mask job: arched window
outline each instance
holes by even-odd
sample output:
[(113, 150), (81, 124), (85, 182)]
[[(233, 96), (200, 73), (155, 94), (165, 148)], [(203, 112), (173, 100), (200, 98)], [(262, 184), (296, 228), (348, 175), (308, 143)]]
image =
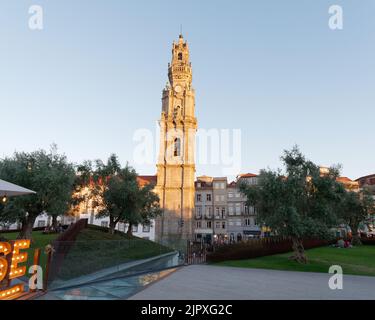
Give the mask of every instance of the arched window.
[(178, 60), (182, 61), (183, 59), (183, 54), (181, 51), (178, 55)]
[(230, 241), (232, 244), (235, 240), (235, 236), (234, 233), (231, 233), (230, 236)]
[(180, 115), (180, 111), (181, 107), (179, 106), (178, 106), (174, 108), (174, 113), (173, 114), (174, 118), (176, 118)]
[(174, 156), (177, 157), (181, 155), (181, 140), (180, 138), (176, 138), (174, 141)]

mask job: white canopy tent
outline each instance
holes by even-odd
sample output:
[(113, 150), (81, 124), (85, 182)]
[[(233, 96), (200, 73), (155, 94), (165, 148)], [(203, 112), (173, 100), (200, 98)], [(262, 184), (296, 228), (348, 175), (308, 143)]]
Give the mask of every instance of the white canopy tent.
[(0, 197), (8, 197), (25, 195), (29, 194), (33, 194), (37, 193), (33, 191), (19, 186), (0, 179)]

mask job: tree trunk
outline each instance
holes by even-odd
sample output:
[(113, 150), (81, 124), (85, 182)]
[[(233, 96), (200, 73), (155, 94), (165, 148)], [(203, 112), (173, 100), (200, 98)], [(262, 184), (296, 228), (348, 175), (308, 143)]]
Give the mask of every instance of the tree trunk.
[(351, 223), (350, 226), (352, 234), (352, 238), (351, 243), (353, 246), (358, 246), (362, 245), (362, 241), (361, 240), (359, 232), (358, 234), (359, 223)]
[(17, 239), (27, 239), (32, 240), (32, 232), (35, 221), (37, 217), (37, 215), (33, 215), (31, 214), (23, 219), (22, 220), (22, 227)]
[(302, 264), (306, 264), (307, 262), (307, 258), (305, 254), (305, 251), (302, 240), (300, 238), (296, 237), (292, 237), (293, 246), (293, 256), (290, 257), (290, 259)]
[(131, 223), (129, 223), (127, 233), (128, 236), (131, 237), (133, 236), (133, 229), (132, 231), (133, 224)]
[(58, 230), (57, 229), (57, 217), (56, 215), (52, 215), (52, 226), (54, 231)]
[(109, 233), (113, 235), (115, 232), (115, 228), (117, 224), (117, 223), (113, 217), (111, 216), (110, 215), (109, 231)]

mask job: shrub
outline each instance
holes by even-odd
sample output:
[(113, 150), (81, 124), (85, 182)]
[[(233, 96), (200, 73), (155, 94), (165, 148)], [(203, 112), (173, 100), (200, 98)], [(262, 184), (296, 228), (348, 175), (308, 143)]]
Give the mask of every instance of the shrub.
[[(293, 251), (291, 239), (287, 238), (274, 237), (272, 238), (266, 238), (250, 240), (246, 242), (242, 242), (223, 246), (215, 248), (214, 252), (207, 254), (207, 262), (218, 262), (232, 260), (238, 260), (251, 259), (259, 257), (285, 253)], [(322, 246), (328, 245), (336, 241), (331, 241), (315, 239), (304, 239), (303, 244), (305, 249), (309, 249)]]

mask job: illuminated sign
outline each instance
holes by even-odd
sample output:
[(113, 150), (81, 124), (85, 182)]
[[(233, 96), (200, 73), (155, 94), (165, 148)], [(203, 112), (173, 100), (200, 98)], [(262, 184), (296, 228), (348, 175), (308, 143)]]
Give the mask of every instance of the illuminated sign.
[(4, 242), (0, 242), (0, 300), (11, 299), (21, 295), (24, 291), (24, 284), (11, 285), (11, 280), (24, 276), (26, 272), (26, 266), (20, 266), (19, 264), (26, 262), (28, 258), (28, 253), (21, 251), (30, 248), (30, 240), (14, 240), (16, 241)]

